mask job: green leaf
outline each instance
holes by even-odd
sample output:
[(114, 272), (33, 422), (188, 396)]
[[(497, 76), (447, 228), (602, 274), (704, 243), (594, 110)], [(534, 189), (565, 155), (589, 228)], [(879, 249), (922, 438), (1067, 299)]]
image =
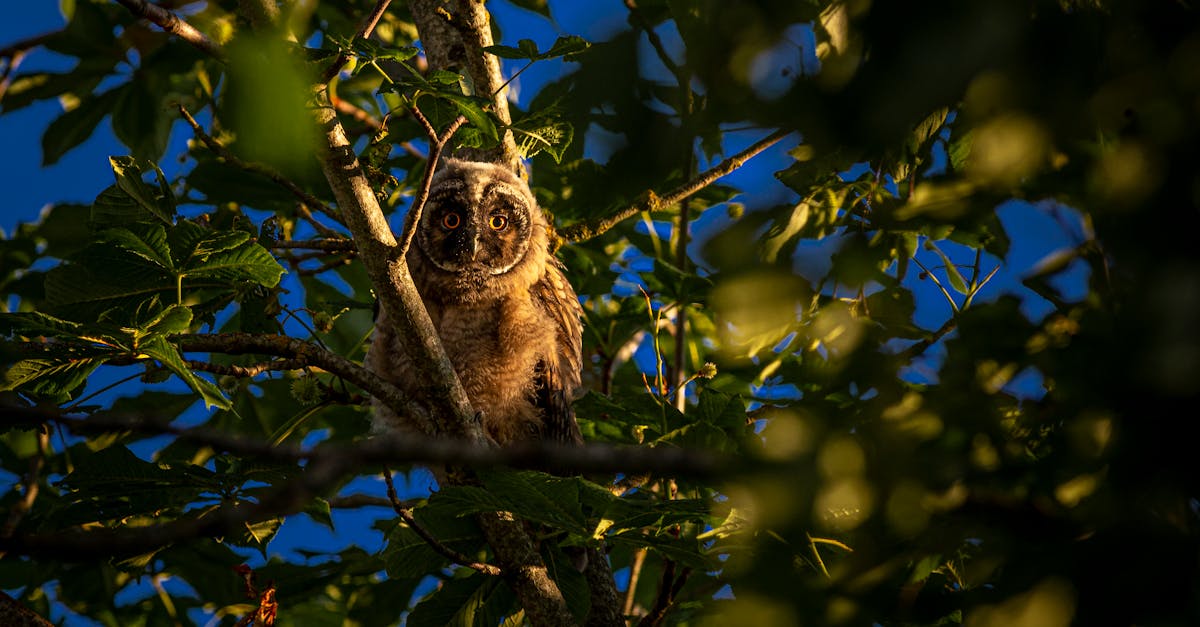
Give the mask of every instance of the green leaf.
[(106, 360), (102, 357), (85, 357), (68, 360), (38, 359), (21, 360), (11, 365), (0, 377), (0, 391), (12, 391), (19, 390), (58, 403), (64, 403), (73, 398), (75, 392), (95, 369)]
[(521, 59), (531, 61), (543, 60), (574, 55), (587, 50), (591, 44), (581, 37), (574, 35), (558, 37), (549, 50), (540, 53), (534, 40), (526, 39), (519, 40), (516, 48), (501, 45), (485, 46), (484, 51), (506, 59)]
[(185, 332), (189, 330), (193, 317), (191, 310), (183, 305), (172, 305), (164, 310), (145, 325), (145, 331), (150, 334), (169, 335)]
[(231, 403), (215, 385), (197, 375), (188, 368), (178, 348), (162, 336), (153, 336), (140, 345), (141, 352), (147, 356), (155, 359), (178, 376), (190, 387), (201, 396), (207, 408), (212, 407), (223, 409), (231, 409)]
[(118, 139), (127, 146), (135, 157), (155, 161), (161, 158), (167, 146), (174, 116), (169, 115), (164, 106), (164, 92), (155, 90), (151, 80), (145, 77), (131, 81), (121, 94), (112, 111), (112, 120), (113, 130)]
[(101, 94), (84, 98), (75, 108), (63, 114), (50, 123), (42, 137), (43, 166), (53, 165), (70, 150), (89, 138), (104, 118), (110, 114), (122, 95), (125, 85), (107, 91)]
[(210, 160), (199, 162), (187, 176), (187, 183), (190, 187), (203, 194), (206, 201), (211, 204), (233, 203), (266, 210), (284, 209), (292, 206), (296, 198), (290, 193), (263, 176), (236, 168), (226, 163)]
[[(502, 58), (518, 60), (517, 59), (533, 60), (533, 56), (520, 49), (501, 45), (491, 45), (483, 48), (483, 51)], [(534, 55), (537, 55), (535, 50)]]
[(330, 503), (326, 499), (320, 498), (313, 499), (305, 508), (304, 512), (310, 516), (314, 521), (326, 527), (331, 530), (334, 530), (334, 523), (332, 519)]
[(107, 71), (107, 69), (81, 65), (80, 68), (67, 73), (52, 73), (40, 72), (21, 75), (13, 79), (0, 102), (0, 111), (7, 113), (18, 110), (39, 100), (55, 98), (67, 93), (91, 93)]
[(84, 324), (64, 320), (39, 312), (20, 312), (18, 313), (0, 313), (0, 335), (10, 335), (17, 333), (28, 337), (42, 335), (54, 337), (79, 337), (84, 331)]
[(559, 163), (574, 139), (574, 126), (564, 119), (555, 107), (541, 109), (536, 113), (526, 116), (508, 127), (513, 133), (518, 149), (523, 157), (530, 158), (544, 151), (554, 159), (555, 163)]
[(477, 130), (485, 137), (494, 141), (499, 137), (497, 128), (490, 114), (484, 110), (485, 103), (476, 98), (442, 92), (434, 94), (451, 102), (455, 107), (467, 120), (473, 128)]
[[(235, 248), (221, 250), (202, 256), (198, 255), (191, 257), (181, 271), (186, 277), (215, 279), (222, 282), (251, 281), (267, 287), (273, 287), (278, 284), (284, 270), (270, 253), (264, 248), (256, 243), (248, 242)], [(222, 241), (226, 243), (237, 238), (232, 236), (222, 235), (209, 240), (215, 247), (219, 247)]]
[(453, 504), (461, 514), (495, 511), (508, 511), (529, 520), (542, 523), (580, 535), (589, 535), (590, 529), (586, 526), (580, 498), (580, 478), (561, 478), (531, 471), (509, 471), (499, 470), (480, 474), (483, 487), (469, 486), (455, 486), (443, 489), (439, 496), (443, 501)]
[(175, 267), (168, 244), (166, 231), (161, 225), (149, 225), (145, 226), (132, 226), (128, 228), (116, 228), (105, 230), (97, 235), (96, 242), (111, 245), (149, 262), (151, 267), (164, 273), (173, 273)]
[(490, 626), (498, 624), (500, 620), (514, 609), (516, 598), (502, 578), (475, 574), (465, 578), (450, 580), (415, 607), (405, 623), (409, 627), (457, 627)]
[(160, 195), (162, 188), (155, 190), (143, 181), (142, 177), (146, 166), (157, 171), (161, 181), (162, 176), (156, 165), (152, 163), (142, 162), (131, 156), (115, 156), (110, 158), (110, 163), (113, 170), (118, 188), (132, 198), (141, 209), (149, 216), (157, 219), (168, 226), (174, 223), (174, 201), (169, 199), (165, 202)]
[(588, 49), (591, 45), (587, 40), (575, 35), (569, 35), (558, 38), (548, 51), (538, 56), (539, 60), (548, 59), (558, 57), (569, 57), (584, 51)]
[(949, 283), (953, 289), (962, 294), (969, 294), (969, 289), (964, 279), (958, 269), (945, 253), (938, 248), (932, 239), (927, 239), (924, 246), (927, 250), (935, 251), (942, 260), (944, 269), (945, 269)]

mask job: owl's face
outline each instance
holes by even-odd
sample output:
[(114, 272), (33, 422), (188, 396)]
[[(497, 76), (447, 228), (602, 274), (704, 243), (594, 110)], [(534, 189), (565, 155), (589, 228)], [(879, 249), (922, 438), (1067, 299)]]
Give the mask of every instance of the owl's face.
[(417, 235), (417, 246), (434, 267), (463, 281), (478, 283), (509, 273), (519, 266), (525, 258), (534, 240), (544, 241), (545, 221), (526, 185), (514, 175), (503, 168), (489, 164), (448, 160), (435, 176)]

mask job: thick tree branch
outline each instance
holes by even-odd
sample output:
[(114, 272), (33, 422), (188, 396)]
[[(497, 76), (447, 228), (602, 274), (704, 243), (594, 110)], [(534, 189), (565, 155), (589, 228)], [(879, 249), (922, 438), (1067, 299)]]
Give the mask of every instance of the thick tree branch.
[(214, 138), (207, 134), (190, 113), (183, 105), (179, 103), (177, 107), (181, 115), (192, 128), (195, 136), (207, 147), (222, 160), (239, 169), (266, 177), (290, 192), (306, 205), (320, 211), (340, 224), (344, 224), (343, 219), (338, 211), (328, 206), (319, 199), (304, 190), (286, 177), (271, 168), (261, 164), (243, 161)]
[(144, 0), (117, 0), (118, 3), (126, 7), (130, 12), (155, 24), (167, 32), (176, 36), (209, 55), (219, 60), (225, 61), (224, 54), (220, 47), (204, 34), (170, 11)]
[(475, 570), (486, 575), (497, 576), (501, 575), (501, 570), (493, 565), (473, 560), (469, 557), (448, 547), (435, 538), (432, 534), (416, 521), (410, 508), (406, 507), (399, 499), (393, 482), (390, 470), (385, 470), (383, 475), (387, 488), (387, 497), (394, 511), (412, 530), (434, 550), (456, 564)]
[(397, 254), (398, 246), (371, 187), (364, 174), (334, 110), (321, 93), (326, 104), (316, 109), (317, 121), (325, 135), (324, 150), (320, 158), (322, 169), (333, 190), (388, 321), (396, 327), (396, 336), (407, 343), (406, 349), (425, 385), (421, 398), (430, 399), (429, 410), (438, 433), (480, 442), (486, 439), (454, 370), (441, 345), (439, 338), (413, 282), (404, 258)]
[[(501, 70), (499, 57), (483, 52), (483, 48), (493, 45), (491, 21), (483, 2), (475, 0), (409, 0), (409, 6), (423, 43), (430, 68), (461, 72), (469, 76), (475, 88), (475, 95), (491, 99), (493, 112), (504, 126), (511, 122), (506, 91), (500, 88), (505, 83)], [(455, 155), (468, 160), (487, 161), (502, 164), (523, 176), (524, 172), (512, 133), (505, 129), (498, 148), (490, 150), (464, 149)]]
[[(588, 472), (640, 471), (703, 478), (727, 476), (733, 468), (731, 461), (681, 449), (589, 445), (581, 447), (541, 442), (509, 448), (482, 447), (465, 442), (412, 435), (378, 437), (354, 444), (325, 444), (310, 448), (242, 438), (206, 428), (178, 428), (150, 418), (128, 414), (74, 418), (52, 409), (32, 407), (3, 407), (4, 415), (15, 425), (59, 424), (79, 435), (108, 432), (130, 432), (151, 435), (171, 434), (178, 439), (261, 460), (288, 463), (306, 462), (302, 475), (263, 495), (257, 503), (228, 503), (199, 516), (146, 527), (109, 529), (74, 529), (38, 534), (15, 534), (9, 539), (0, 538), (0, 551), (70, 561), (139, 554), (183, 540), (223, 536), (245, 528), (246, 524), (302, 511), (311, 499), (327, 492), (345, 477), (381, 465), (413, 462), (527, 468), (552, 468)], [(553, 617), (557, 607), (544, 599), (561, 598), (548, 575), (523, 531), (522, 524), (503, 512), (481, 516), (481, 522), (498, 558), (509, 558), (500, 560), (507, 580), (526, 589), (537, 588), (544, 596), (539, 608)], [(568, 613), (566, 623), (550, 619), (534, 624), (572, 624)]]
[(635, 204), (608, 217), (599, 220), (572, 225), (558, 232), (559, 243), (583, 241), (598, 236), (625, 220), (641, 212), (654, 211), (668, 207), (689, 197), (718, 179), (738, 169), (750, 159), (787, 136), (791, 131), (781, 129), (774, 132), (748, 147), (744, 150), (728, 158), (663, 196), (658, 196), (652, 191), (645, 192)]
[[(415, 434), (380, 435), (353, 444), (325, 444), (309, 447), (245, 438), (202, 427), (190, 428), (175, 427), (152, 415), (123, 413), (118, 415), (100, 413), (84, 418), (72, 417), (64, 412), (39, 408), (6, 406), (1, 408), (14, 423), (32, 426), (48, 422), (60, 424), (78, 434), (120, 432), (140, 433), (149, 436), (170, 435), (186, 441), (241, 456), (282, 463), (312, 462), (339, 463), (348, 473), (381, 465), (416, 464), (455, 464), (477, 468), (507, 467), (579, 474), (604, 474), (629, 473), (690, 478), (700, 480), (727, 476), (746, 463), (705, 452), (666, 447), (655, 448), (591, 443), (582, 446), (543, 442), (528, 442), (501, 448)], [(749, 470), (760, 470), (769, 466), (758, 464)]]
[[(327, 90), (318, 87), (317, 99), (324, 102), (314, 112), (325, 138), (320, 159), (322, 168), (359, 250), (360, 256), (379, 298), (386, 320), (395, 327), (395, 336), (400, 338), (424, 385), (421, 396), (429, 401), (428, 410), (440, 435), (464, 439), (483, 447), (488, 441), (452, 366), (446, 355), (395, 239), (333, 107), (328, 102)], [(480, 524), (505, 574), (506, 581), (514, 589), (533, 625), (569, 625), (572, 621), (565, 602), (520, 522), (503, 513), (479, 515)], [(446, 460), (457, 464), (461, 459)]]

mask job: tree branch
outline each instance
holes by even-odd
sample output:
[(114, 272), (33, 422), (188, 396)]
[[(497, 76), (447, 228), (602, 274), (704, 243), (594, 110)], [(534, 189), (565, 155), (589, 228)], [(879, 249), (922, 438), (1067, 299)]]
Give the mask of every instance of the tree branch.
[(118, 3), (126, 7), (133, 14), (146, 19), (155, 24), (167, 32), (176, 36), (209, 55), (221, 61), (226, 60), (221, 48), (204, 34), (170, 11), (143, 0), (117, 0)]
[(12, 57), (20, 53), (24, 53), (31, 49), (44, 45), (54, 37), (60, 35), (63, 31), (53, 31), (31, 37), (0, 47), (0, 59), (5, 58)]
[(907, 362), (921, 354), (931, 346), (936, 343), (956, 328), (957, 324), (956, 319), (951, 317), (938, 329), (931, 335), (919, 341), (897, 354), (897, 357)]
[(207, 134), (190, 113), (183, 105), (179, 103), (177, 107), (181, 115), (192, 128), (195, 135), (200, 141), (222, 160), (239, 169), (265, 176), (290, 192), (309, 207), (315, 208), (340, 224), (345, 224), (338, 211), (328, 206), (319, 199), (304, 190), (287, 178), (271, 168), (261, 164), (243, 161), (214, 138)]
[(318, 367), (344, 378), (379, 399), (394, 411), (402, 415), (423, 416), (415, 410), (410, 401), (400, 389), (367, 369), (336, 354), (304, 341), (286, 336), (264, 335), (245, 333), (224, 333), (220, 334), (190, 334), (178, 335), (173, 338), (183, 351), (232, 354), (261, 354), (296, 359), (304, 364)]
[(472, 409), (413, 282), (404, 258), (396, 254), (397, 243), (334, 110), (321, 91), (325, 104), (315, 110), (317, 121), (325, 135), (324, 150), (320, 158), (322, 170), (331, 186), (381, 304), (382, 311), (380, 322), (395, 325), (397, 337), (407, 344), (405, 348), (424, 384), (421, 397), (430, 401), (429, 409), (436, 432), (451, 437), (464, 437), (472, 441), (485, 441), (486, 437)]
[(421, 186), (417, 195), (407, 216), (399, 247), (396, 251), (397, 255), (404, 256), (409, 249), (424, 208), (427, 202), (434, 174), (443, 149), (459, 128), (466, 122), (466, 118), (460, 114), (440, 136), (435, 129), (421, 111), (414, 100), (411, 109), (412, 113), (426, 131), (429, 144), (429, 156), (426, 163)]
[[(74, 418), (52, 408), (3, 406), (4, 415), (16, 425), (58, 424), (80, 435), (99, 432), (130, 432), (151, 435), (174, 435), (177, 439), (261, 460), (289, 463), (306, 462), (302, 475), (263, 495), (257, 503), (230, 503), (196, 517), (137, 528), (73, 529), (0, 538), (0, 552), (81, 562), (100, 556), (114, 557), (143, 553), (180, 541), (202, 537), (220, 537), (242, 529), (247, 524), (302, 511), (309, 501), (339, 484), (343, 477), (383, 465), (401, 463), (456, 463), (479, 467), (500, 466), (614, 473), (628, 470), (704, 478), (727, 476), (733, 468), (731, 460), (671, 448), (618, 447), (594, 444), (581, 447), (542, 442), (501, 449), (464, 442), (416, 435), (384, 436), (353, 444), (325, 444), (310, 448), (247, 439), (204, 428), (182, 429), (134, 414), (110, 415), (99, 414), (86, 418)], [(535, 587), (552, 599), (559, 591), (544, 589), (553, 583), (524, 532), (521, 523), (502, 512), (481, 516), (481, 524), (502, 564), (506, 579), (526, 588)], [(502, 559), (515, 553), (526, 559)], [(543, 600), (542, 611), (555, 605)], [(564, 624), (551, 620), (534, 624)]]
[(248, 378), (252, 378), (265, 372), (274, 371), (286, 371), (299, 370), (308, 365), (304, 359), (283, 359), (259, 363), (248, 366), (218, 364), (195, 360), (185, 360), (188, 367), (192, 369), (220, 375)]
[(787, 136), (791, 131), (781, 129), (774, 132), (748, 147), (744, 150), (728, 158), (663, 196), (657, 196), (654, 192), (649, 190), (643, 194), (635, 204), (608, 217), (599, 220), (572, 225), (558, 232), (558, 243), (583, 241), (600, 235), (626, 219), (642, 212), (654, 211), (668, 207), (689, 197), (718, 179), (738, 169), (747, 161)]
[[(469, 76), (475, 88), (475, 95), (491, 99), (491, 109), (504, 126), (511, 124), (507, 95), (501, 87), (505, 83), (501, 70), (499, 57), (483, 52), (483, 48), (493, 45), (491, 21), (483, 2), (471, 0), (409, 0), (409, 7), (423, 44), (430, 68), (463, 72)], [(499, 147), (490, 150), (464, 149), (459, 151), (457, 156), (469, 160), (499, 163), (523, 175), (519, 152), (511, 132), (504, 129)], [(447, 7), (453, 12), (448, 14)]]
[(353, 240), (341, 238), (332, 238), (328, 239), (306, 240), (282, 240), (273, 242), (268, 246), (273, 249), (303, 249), (323, 251), (328, 253), (347, 252), (354, 252), (357, 250)]
[(502, 574), (500, 569), (493, 565), (473, 560), (469, 557), (444, 545), (427, 530), (415, 520), (410, 509), (404, 506), (399, 499), (392, 480), (391, 471), (385, 469), (383, 475), (387, 488), (387, 495), (393, 509), (404, 522), (435, 551), (457, 564), (477, 571), (486, 575), (497, 576)]

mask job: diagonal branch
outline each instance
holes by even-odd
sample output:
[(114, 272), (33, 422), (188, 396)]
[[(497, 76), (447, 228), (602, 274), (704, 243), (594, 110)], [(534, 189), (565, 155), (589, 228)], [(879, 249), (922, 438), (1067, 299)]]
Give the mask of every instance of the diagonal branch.
[(456, 564), (475, 570), (485, 575), (498, 576), (502, 574), (500, 569), (493, 565), (477, 561), (443, 544), (414, 519), (411, 509), (407, 507), (399, 500), (390, 471), (385, 469), (383, 475), (387, 488), (387, 495), (393, 509), (402, 520), (423, 540), (434, 550)]
[(460, 115), (451, 123), (443, 133), (439, 135), (436, 130), (424, 115), (414, 101), (411, 107), (411, 111), (426, 131), (430, 148), (420, 189), (407, 216), (399, 247), (395, 252), (398, 257), (406, 254), (410, 246), (428, 198), (433, 179), (440, 156), (446, 145), (460, 127), (466, 122), (466, 118)]
[(583, 241), (598, 236), (625, 220), (639, 213), (660, 210), (686, 199), (718, 179), (738, 169), (750, 159), (787, 136), (791, 131), (781, 129), (774, 132), (671, 191), (660, 197), (652, 191), (645, 192), (633, 205), (610, 216), (594, 221), (572, 225), (558, 232), (558, 243)]
[(207, 134), (186, 108), (180, 103), (178, 109), (181, 115), (192, 128), (195, 135), (200, 141), (222, 160), (239, 169), (267, 177), (290, 192), (306, 205), (320, 211), (340, 224), (344, 224), (342, 217), (338, 211), (328, 206), (319, 199), (305, 191), (296, 184), (276, 171), (262, 164), (243, 161), (214, 138)]
[(144, 0), (117, 0), (118, 3), (126, 7), (130, 12), (155, 24), (167, 32), (176, 36), (209, 55), (221, 61), (226, 60), (222, 49), (206, 35), (170, 11)]

